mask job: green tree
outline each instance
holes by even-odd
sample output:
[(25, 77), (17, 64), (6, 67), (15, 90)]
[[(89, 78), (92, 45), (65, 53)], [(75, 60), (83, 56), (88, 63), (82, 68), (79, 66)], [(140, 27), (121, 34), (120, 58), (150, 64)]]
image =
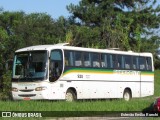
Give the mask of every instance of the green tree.
[[(82, 27), (85, 26), (89, 27), (89, 29), (93, 29), (96, 27), (100, 28), (99, 29), (99, 36), (96, 36), (95, 40), (99, 38), (100, 47), (106, 47), (104, 48), (114, 47), (118, 47), (125, 50), (129, 50), (140, 51), (141, 49), (142, 42), (141, 42), (144, 35), (146, 35), (147, 36), (151, 29), (155, 29), (159, 27), (160, 19), (159, 14), (160, 10), (160, 6), (154, 7), (156, 0), (131, 0), (133, 1), (127, 0), (81, 0), (78, 5), (75, 5), (71, 4), (67, 7), (68, 11), (72, 14), (71, 18), (78, 21)], [(152, 35), (152, 33), (149, 34)]]
[[(63, 38), (62, 42), (65, 38), (65, 34), (63, 32), (61, 33), (62, 28), (63, 27), (59, 26), (59, 22), (54, 20), (48, 15), (44, 13), (36, 13), (28, 14), (28, 15), (23, 12), (16, 12), (0, 11), (0, 53), (1, 51), (0, 60), (0, 86), (4, 86), (9, 85), (11, 78), (12, 77), (7, 74), (9, 70), (5, 69), (5, 68), (10, 59), (13, 59), (14, 54), (15, 50), (25, 47), (34, 45), (47, 44), (51, 44), (58, 43)], [(9, 87), (3, 87), (3, 91), (7, 91), (7, 89), (9, 93)], [(8, 68), (12, 68), (10, 63)], [(58, 36), (62, 36), (63, 37), (58, 37)]]

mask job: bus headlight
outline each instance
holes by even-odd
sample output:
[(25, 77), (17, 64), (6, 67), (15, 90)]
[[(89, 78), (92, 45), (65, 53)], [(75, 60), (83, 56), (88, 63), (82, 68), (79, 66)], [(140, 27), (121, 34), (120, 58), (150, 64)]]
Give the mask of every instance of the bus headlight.
[(18, 92), (18, 89), (14, 87), (12, 87), (12, 91), (14, 92)]
[(45, 86), (41, 86), (43, 87), (39, 87), (35, 88), (35, 91), (39, 91), (46, 90), (48, 88)]

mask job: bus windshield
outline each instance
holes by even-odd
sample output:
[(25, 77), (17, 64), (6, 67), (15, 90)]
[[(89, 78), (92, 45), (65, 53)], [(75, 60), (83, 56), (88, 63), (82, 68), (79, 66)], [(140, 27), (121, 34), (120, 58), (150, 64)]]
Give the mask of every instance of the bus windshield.
[(26, 81), (24, 82), (28, 81), (43, 80), (47, 77), (47, 51), (28, 51), (30, 52), (26, 52), (16, 53), (14, 58), (13, 73), (13, 77), (12, 81)]

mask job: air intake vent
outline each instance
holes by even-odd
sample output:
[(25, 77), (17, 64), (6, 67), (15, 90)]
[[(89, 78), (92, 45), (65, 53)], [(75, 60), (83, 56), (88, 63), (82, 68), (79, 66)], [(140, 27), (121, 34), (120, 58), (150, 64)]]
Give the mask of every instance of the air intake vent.
[(24, 97), (33, 97), (37, 95), (35, 94), (21, 94), (17, 96)]

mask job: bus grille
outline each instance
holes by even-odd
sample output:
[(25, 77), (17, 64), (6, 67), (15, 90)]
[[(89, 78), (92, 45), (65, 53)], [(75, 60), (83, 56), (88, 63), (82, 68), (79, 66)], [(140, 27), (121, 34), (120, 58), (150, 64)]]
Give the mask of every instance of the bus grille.
[(17, 96), (24, 97), (33, 97), (37, 95), (35, 94), (21, 94)]
[(35, 89), (31, 89), (27, 90), (20, 90), (18, 91), (25, 92), (31, 92)]

